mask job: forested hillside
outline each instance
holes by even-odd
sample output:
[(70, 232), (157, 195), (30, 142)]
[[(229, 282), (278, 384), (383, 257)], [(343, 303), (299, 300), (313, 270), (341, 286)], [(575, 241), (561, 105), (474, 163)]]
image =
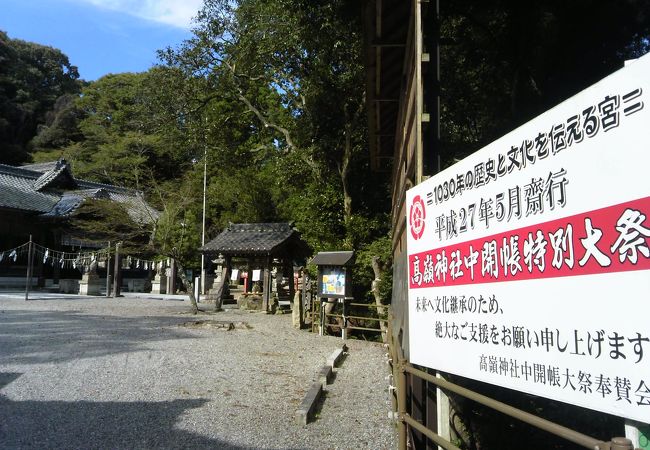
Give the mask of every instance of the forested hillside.
[(78, 97), (83, 83), (79, 82), (77, 68), (71, 65), (67, 56), (57, 49), (34, 43), (10, 39), (5, 32), (0, 30), (0, 163), (16, 164), (30, 160), (29, 142), (38, 133), (38, 127), (53, 122), (52, 114), (66, 98)]
[[(235, 2), (207, 1), (197, 20), (193, 38), (177, 48), (161, 49), (159, 65), (143, 73), (109, 74), (91, 83), (82, 84), (64, 54), (49, 48), (59, 59), (46, 65), (58, 78), (43, 73), (42, 79), (58, 80), (46, 97), (33, 88), (40, 83), (22, 76), (17, 67), (2, 64), (7, 87), (2, 92), (20, 91), (37, 98), (29, 128), (10, 152), (2, 149), (0, 163), (43, 162), (63, 157), (71, 163), (77, 177), (139, 188), (162, 213), (157, 230), (163, 247), (182, 244), (182, 252), (190, 267), (199, 263), (197, 249), (200, 244), (204, 164), (207, 160), (207, 236), (214, 236), (230, 222), (293, 222), (314, 250), (354, 249), (360, 251), (360, 284), (367, 290), (372, 274), (368, 250), (388, 258), (389, 174), (370, 173), (366, 142), (365, 75), (363, 56), (363, 6), (354, 2), (251, 1)], [(43, 48), (3, 37), (3, 50), (29, 46)], [(12, 123), (7, 129), (18, 130)]]

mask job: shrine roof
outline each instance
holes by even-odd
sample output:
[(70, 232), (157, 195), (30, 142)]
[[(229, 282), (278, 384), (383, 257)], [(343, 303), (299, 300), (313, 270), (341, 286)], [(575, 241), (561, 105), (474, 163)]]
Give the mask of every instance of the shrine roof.
[(35, 164), (18, 167), (0, 164), (0, 208), (18, 211), (44, 217), (66, 217), (73, 213), (85, 199), (91, 199), (104, 198), (124, 204), (130, 216), (135, 220), (146, 223), (159, 214), (146, 204), (141, 194), (137, 191), (119, 186), (92, 182), (74, 178), (69, 164), (62, 159), (54, 162)]
[(319, 252), (311, 261), (311, 263), (316, 265), (323, 266), (346, 266), (354, 264), (354, 251), (330, 251), (328, 252)]
[(305, 256), (308, 251), (307, 246), (300, 238), (299, 233), (288, 223), (254, 223), (252, 224), (231, 224), (215, 238), (199, 249), (203, 252), (210, 254), (238, 255), (275, 256), (281, 253), (290, 253), (296, 256)]

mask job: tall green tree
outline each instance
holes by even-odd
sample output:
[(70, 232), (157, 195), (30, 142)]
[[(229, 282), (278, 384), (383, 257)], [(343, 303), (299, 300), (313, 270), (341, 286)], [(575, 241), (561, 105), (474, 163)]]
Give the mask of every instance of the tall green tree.
[[(169, 49), (162, 54), (167, 64), (182, 71), (189, 77), (201, 76), (214, 98), (239, 103), (254, 135), (254, 144), (246, 147), (248, 154), (243, 157), (256, 168), (247, 174), (247, 180), (254, 176), (264, 183), (273, 200), (278, 218), (293, 219), (314, 248), (351, 247), (363, 244), (369, 234), (364, 230), (377, 224), (368, 219), (387, 208), (387, 202), (379, 203), (375, 195), (365, 195), (363, 180), (369, 179), (365, 138), (364, 68), (362, 47), (361, 6), (355, 2), (340, 0), (324, 4), (300, 0), (244, 0), (240, 1), (208, 0), (199, 15), (193, 37), (178, 49)], [(375, 191), (385, 192), (385, 180), (374, 176)], [(379, 228), (374, 233), (386, 233)]]
[(46, 122), (46, 115), (54, 106), (59, 97), (78, 93), (81, 87), (77, 68), (70, 64), (68, 57), (59, 50), (54, 48), (20, 40), (10, 39), (5, 32), (0, 31), (0, 163), (16, 164), (30, 160), (29, 142), (36, 135), (38, 125)]
[(449, 165), (531, 119), (623, 66), (624, 60), (639, 57), (649, 50), (650, 22), (650, 2), (646, 0), (617, 1), (579, 0), (568, 2), (541, 0), (522, 2), (511, 0), (480, 2), (469, 0), (456, 0), (452, 2), (441, 2), (440, 18), (441, 28), (442, 144), (444, 165)]
[(191, 166), (193, 151), (192, 144), (188, 144), (187, 124), (174, 119), (166, 110), (168, 100), (174, 93), (159, 84), (163, 78), (158, 72), (163, 69), (154, 69), (141, 73), (110, 74), (85, 86), (79, 96), (64, 96), (58, 100), (46, 123), (31, 143), (36, 151), (34, 158), (39, 161), (50, 160), (62, 156), (71, 161), (78, 176), (93, 180), (146, 189), (152, 179), (162, 181), (179, 177), (186, 168)]

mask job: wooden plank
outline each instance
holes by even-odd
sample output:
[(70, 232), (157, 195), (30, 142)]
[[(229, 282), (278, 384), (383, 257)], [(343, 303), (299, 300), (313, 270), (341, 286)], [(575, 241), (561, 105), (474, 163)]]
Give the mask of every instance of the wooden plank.
[(305, 396), (299, 407), (295, 413), (296, 424), (306, 426), (313, 415), (316, 406), (322, 395), (323, 387), (320, 382), (314, 382)]

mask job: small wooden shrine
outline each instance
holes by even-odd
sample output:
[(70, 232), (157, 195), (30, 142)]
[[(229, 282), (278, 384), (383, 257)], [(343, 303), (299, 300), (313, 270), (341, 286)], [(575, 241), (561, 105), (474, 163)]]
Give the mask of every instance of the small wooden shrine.
[[(289, 223), (254, 223), (250, 224), (231, 224), (215, 238), (199, 249), (216, 267), (212, 267), (217, 277), (216, 284), (228, 281), (219, 279), (222, 273), (236, 283), (240, 280), (244, 279), (244, 292), (259, 290), (262, 296), (262, 309), (269, 311), (272, 290), (277, 291), (280, 300), (283, 296), (292, 301), (294, 294), (293, 269), (294, 261), (303, 261), (310, 253), (310, 249), (300, 237), (299, 232)], [(288, 279), (287, 294), (281, 295), (280, 282)], [(274, 279), (278, 285), (275, 289), (271, 286)], [(223, 266), (228, 270), (222, 271)]]

